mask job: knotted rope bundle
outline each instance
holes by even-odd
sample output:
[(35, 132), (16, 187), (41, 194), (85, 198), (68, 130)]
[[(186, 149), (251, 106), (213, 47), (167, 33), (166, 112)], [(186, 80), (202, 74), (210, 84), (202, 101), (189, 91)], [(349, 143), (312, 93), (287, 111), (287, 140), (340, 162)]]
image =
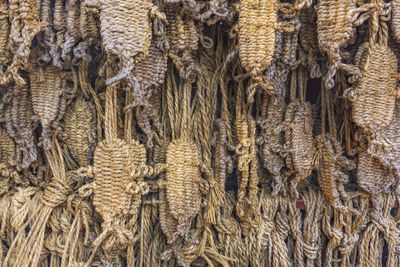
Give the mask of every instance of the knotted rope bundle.
[(4, 261), (4, 266), (26, 266), (36, 266), (39, 262), (43, 247), (47, 223), (54, 209), (63, 203), (72, 190), (72, 186), (74, 181), (70, 180), (66, 173), (61, 148), (57, 141), (53, 142), (50, 150), (46, 151), (46, 157), (52, 170), (54, 176), (43, 192), (40, 196), (40, 200), (31, 216), (19, 230), (12, 243)]
[(238, 187), (238, 197), (236, 209), (236, 212), (240, 220), (242, 229), (245, 236), (249, 235), (253, 230), (257, 230), (260, 218), (259, 219), (260, 213), (257, 206), (258, 198), (258, 187), (257, 187), (259, 179), (257, 171), (258, 167), (258, 162), (256, 156), (255, 134), (256, 128), (255, 121), (250, 117), (243, 116), (235, 119), (235, 125), (236, 135), (239, 143), (236, 148), (236, 153), (238, 156), (238, 169), (240, 173), (240, 183)]

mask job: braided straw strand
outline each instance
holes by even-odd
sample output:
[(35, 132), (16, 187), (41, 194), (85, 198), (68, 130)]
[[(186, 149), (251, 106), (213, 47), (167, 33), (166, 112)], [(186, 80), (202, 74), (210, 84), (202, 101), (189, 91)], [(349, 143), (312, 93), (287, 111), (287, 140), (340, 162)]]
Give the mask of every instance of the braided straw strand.
[[(9, 15), (8, 4), (7, 0), (1, 0), (0, 3), (0, 65), (1, 67), (6, 64), (9, 63), (10, 59), (10, 52), (8, 44), (9, 44), (9, 36), (10, 28)], [(0, 72), (0, 76), (1, 78), (2, 71), (1, 69)]]

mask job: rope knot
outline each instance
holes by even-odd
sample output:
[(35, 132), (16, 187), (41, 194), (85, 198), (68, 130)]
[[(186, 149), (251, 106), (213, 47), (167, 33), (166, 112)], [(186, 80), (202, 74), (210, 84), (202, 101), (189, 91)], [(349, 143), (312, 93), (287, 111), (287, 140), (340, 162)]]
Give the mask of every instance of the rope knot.
[(304, 252), (307, 258), (315, 260), (317, 258), (317, 254), (319, 249), (319, 246), (311, 244), (305, 243), (303, 245)]
[(67, 198), (68, 194), (71, 193), (72, 189), (72, 184), (65, 181), (61, 181), (58, 179), (53, 179), (47, 186), (40, 198), (43, 203), (47, 206), (54, 208), (58, 206), (64, 202)]

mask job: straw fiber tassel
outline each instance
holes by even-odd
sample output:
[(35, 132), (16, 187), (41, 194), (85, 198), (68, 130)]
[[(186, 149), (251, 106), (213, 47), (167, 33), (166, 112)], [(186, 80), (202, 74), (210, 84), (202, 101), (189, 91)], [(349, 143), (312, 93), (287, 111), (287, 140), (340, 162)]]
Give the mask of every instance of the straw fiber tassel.
[(9, 18), (8, 1), (6, 0), (0, 0), (0, 77), (1, 79), (2, 69), (5, 64), (9, 63), (10, 59), (10, 53), (8, 44), (10, 27)]
[(345, 190), (344, 185), (348, 182), (349, 178), (343, 171), (355, 169), (355, 163), (349, 160), (343, 156), (343, 150), (340, 143), (332, 135), (328, 134), (324, 136), (320, 135), (316, 137), (316, 143), (318, 150), (318, 152), (321, 158), (319, 165), (318, 180), (322, 192), (328, 202), (333, 208), (341, 211), (344, 213), (352, 212), (357, 214), (357, 211), (344, 206), (341, 199), (347, 200), (349, 197)]
[[(145, 59), (148, 53), (152, 34), (152, 24), (150, 18), (155, 16), (165, 21), (165, 15), (159, 12), (157, 8), (151, 1), (145, 0), (87, 0), (83, 3), (88, 7), (92, 7), (98, 9), (100, 13), (100, 29), (104, 48), (106, 53), (117, 56), (122, 63), (122, 68), (117, 75), (107, 80), (107, 86), (124, 79), (129, 79), (135, 64)], [(133, 83), (132, 79), (130, 82)]]
[(40, 199), (37, 203), (34, 211), (24, 225), (20, 227), (7, 253), (3, 266), (37, 266), (41, 256), (44, 245), (45, 234), (48, 221), (54, 210), (65, 201), (71, 192), (74, 181), (69, 177), (65, 171), (65, 168), (61, 148), (57, 141), (53, 142), (50, 150), (46, 151), (46, 157), (53, 173), (53, 177), (46, 187), (42, 194), (40, 195)]
[(94, 104), (89, 101), (87, 101), (82, 97), (78, 97), (68, 108), (64, 117), (64, 131), (66, 136), (65, 143), (74, 160), (78, 163), (80, 167), (88, 166), (92, 159), (95, 146), (96, 136), (96, 116)]
[(285, 144), (283, 152), (285, 156), (286, 165), (289, 170), (287, 174), (288, 177), (295, 176), (289, 180), (289, 193), (296, 198), (298, 198), (298, 194), (297, 187), (298, 183), (309, 177), (314, 167), (314, 162), (316, 151), (315, 144), (312, 131), (313, 127), (313, 122), (311, 104), (308, 102), (301, 103), (299, 99), (298, 99), (291, 102), (286, 109), (284, 125)]
[(348, 89), (344, 94), (348, 97), (352, 104), (352, 115), (353, 121), (367, 133), (372, 134), (376, 133), (382, 128), (388, 125), (392, 119), (395, 105), (395, 100), (400, 96), (397, 84), (398, 80), (397, 59), (394, 53), (384, 44), (371, 44), (365, 53), (362, 48), (358, 53), (363, 53), (361, 60), (363, 74), (361, 78), (354, 84), (353, 88)]
[(18, 69), (27, 69), (31, 45), (34, 38), (40, 31), (42, 27), (39, 18), (39, 12), (38, 1), (34, 0), (9, 0), (9, 12), (10, 16), (9, 19), (11, 24), (10, 33), (10, 38), (9, 42), (11, 51), (13, 51), (13, 59), (4, 76), (0, 78), (0, 83), (7, 83), (13, 80), (18, 83), (25, 84), (25, 82), (18, 73)]
[(178, 223), (176, 226), (176, 234), (186, 238), (188, 237), (192, 219), (199, 213), (201, 206), (201, 194), (199, 185), (202, 179), (199, 166), (201, 162), (201, 158), (199, 149), (195, 143), (191, 141), (187, 141), (183, 139), (178, 139), (173, 141), (168, 145), (166, 157), (166, 197), (170, 213)]
[(359, 71), (356, 67), (342, 63), (340, 52), (340, 50), (346, 46), (355, 33), (355, 28), (353, 23), (356, 12), (356, 0), (319, 0), (317, 7), (317, 26), (319, 46), (320, 50), (328, 55), (330, 64), (326, 78), (325, 83), (326, 88), (331, 89), (334, 85), (334, 78), (337, 69), (343, 69), (352, 75), (359, 76)]

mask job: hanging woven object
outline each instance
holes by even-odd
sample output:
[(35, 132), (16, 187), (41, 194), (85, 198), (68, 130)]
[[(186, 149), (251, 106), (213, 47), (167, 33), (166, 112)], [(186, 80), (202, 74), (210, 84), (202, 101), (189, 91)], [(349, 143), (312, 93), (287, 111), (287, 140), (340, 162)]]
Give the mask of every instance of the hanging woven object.
[(271, 94), (275, 94), (275, 86), (263, 77), (263, 73), (273, 60), (275, 49), (276, 30), (280, 30), (289, 32), (293, 31), (293, 25), (287, 24), (278, 24), (278, 18), (279, 4), (277, 0), (262, 0), (258, 1), (248, 0), (241, 0), (240, 4), (238, 26), (238, 46), (240, 61), (245, 70), (250, 73), (253, 83), (249, 90), (249, 96), (254, 94), (253, 90), (259, 86)]
[(284, 185), (283, 181), (283, 177), (281, 173), (282, 168), (284, 168), (285, 164), (284, 158), (282, 158), (280, 154), (283, 150), (283, 137), (281, 124), (283, 123), (286, 106), (283, 97), (272, 97), (267, 109), (267, 117), (258, 123), (262, 130), (261, 135), (257, 139), (257, 143), (263, 148), (260, 150), (262, 166), (273, 176), (272, 194), (275, 195), (281, 192), (286, 193), (287, 190)]
[(13, 54), (12, 64), (8, 66), (7, 70), (3, 77), (1, 77), (0, 83), (5, 84), (13, 80), (18, 83), (25, 84), (24, 79), (17, 73), (21, 69), (27, 70), (28, 66), (28, 63), (31, 45), (34, 38), (40, 31), (43, 25), (39, 22), (39, 8), (36, 0), (13, 0), (9, 2), (9, 18), (11, 25), (9, 39), (9, 43), (10, 49)]
[(42, 138), (41, 142), (45, 150), (47, 150), (51, 147), (50, 142), (52, 134), (58, 129), (59, 121), (63, 118), (66, 108), (66, 100), (68, 96), (66, 73), (61, 72), (52, 65), (41, 67), (37, 64), (37, 57), (33, 56), (31, 62), (32, 67), (38, 71), (30, 72), (31, 97), (34, 114), (38, 117), (42, 127)]
[(325, 77), (325, 85), (328, 90), (334, 86), (334, 77), (338, 69), (345, 70), (348, 74), (352, 75), (354, 79), (361, 75), (355, 66), (343, 63), (340, 53), (341, 49), (347, 46), (350, 39), (354, 37), (355, 33), (354, 18), (357, 18), (357, 11), (356, 0), (319, 0), (317, 7), (317, 23), (318, 41), (320, 50), (328, 55), (329, 62), (328, 72)]
[(384, 166), (389, 169), (392, 170), (396, 178), (396, 187), (400, 181), (400, 136), (400, 106), (399, 101), (397, 101), (392, 121), (385, 127), (380, 131), (381, 136), (388, 140), (391, 145), (389, 149), (384, 150), (380, 149), (371, 149), (374, 151), (372, 155), (375, 158)]
[(285, 156), (286, 166), (289, 170), (287, 174), (286, 174), (289, 179), (289, 193), (296, 198), (298, 198), (298, 194), (297, 187), (298, 183), (309, 177), (314, 167), (314, 163), (316, 152), (315, 144), (312, 132), (313, 124), (311, 105), (309, 102), (300, 103), (302, 102), (298, 99), (291, 102), (287, 107), (285, 114), (285, 119), (283, 124), (283, 128), (285, 137), (285, 143), (283, 151)]
[(349, 212), (357, 214), (356, 210), (344, 206), (342, 200), (346, 200), (350, 197), (343, 186), (348, 183), (349, 177), (343, 172), (350, 170), (355, 169), (355, 164), (344, 156), (343, 155), (343, 150), (339, 141), (330, 134), (324, 136), (320, 135), (316, 137), (316, 144), (320, 158), (319, 164), (318, 181), (322, 192), (328, 202), (334, 209), (339, 210), (345, 214)]
[(395, 178), (393, 174), (383, 165), (375, 158), (370, 155), (367, 150), (367, 143), (365, 139), (359, 142), (358, 151), (357, 178), (357, 182), (361, 189), (367, 192), (371, 196), (371, 200), (373, 205), (373, 216), (378, 219), (381, 215), (382, 210), (379, 201), (379, 195), (382, 193), (386, 193), (390, 192), (391, 188), (395, 182)]
[(34, 131), (33, 110), (31, 100), (29, 96), (27, 85), (20, 85), (14, 84), (14, 86), (9, 86), (9, 89), (7, 93), (3, 98), (5, 101), (4, 117), (6, 124), (7, 131), (12, 138), (13, 138), (20, 148), (22, 152), (22, 161), (17, 163), (23, 168), (28, 168), (31, 164), (37, 160), (37, 146), (34, 137)]
[(151, 32), (152, 28), (151, 17), (156, 17), (161, 20), (165, 20), (165, 15), (159, 12), (156, 6), (149, 1), (145, 0), (140, 0), (130, 1), (126, 0), (120, 1), (109, 0), (105, 1), (88, 0), (84, 2), (86, 8), (93, 8), (98, 9), (100, 16), (100, 28), (104, 50), (107, 54), (116, 56), (122, 64), (122, 68), (116, 76), (110, 78), (106, 81), (107, 85), (113, 84), (123, 79), (128, 79), (134, 86), (134, 81), (131, 76), (131, 72), (136, 64), (146, 58), (149, 50), (152, 34)]
[(64, 61), (72, 59), (70, 53), (79, 40), (81, 36), (80, 29), (80, 1), (76, 0), (69, 0), (65, 2), (66, 16), (66, 29), (64, 35), (64, 41), (61, 45), (61, 57)]
[(383, 44), (372, 44), (367, 47), (366, 53), (361, 48), (361, 61), (362, 65), (361, 67), (363, 74), (361, 78), (357, 80), (353, 87), (347, 90), (345, 94), (352, 103), (352, 117), (354, 122), (368, 134), (376, 134), (382, 128), (388, 125), (392, 119), (395, 105), (395, 101), (400, 95), (397, 86), (398, 77), (397, 64), (397, 58), (387, 45)]
[(15, 169), (17, 158), (16, 147), (14, 142), (4, 129), (0, 128), (0, 195), (7, 193), (10, 189), (14, 185), (21, 182), (20, 176)]
[(391, 6), (391, 28), (392, 34), (395, 40), (399, 43), (400, 43), (400, 1), (398, 0), (393, 0), (390, 2)]
[(74, 160), (75, 160), (81, 168), (89, 165), (93, 157), (93, 153), (96, 142), (96, 117), (95, 108), (93, 104), (82, 97), (78, 97), (67, 109), (64, 118), (64, 131), (66, 136), (65, 140), (65, 144)]
[[(317, 59), (319, 48), (318, 43), (317, 20), (317, 14), (313, 7), (301, 9), (299, 14), (299, 18), (301, 25), (299, 32), (299, 44), (301, 48), (300, 53), (300, 60), (304, 60), (304, 64), (309, 67), (310, 73), (310, 78), (317, 78), (321, 76), (320, 66), (317, 61)], [(301, 57), (304, 56), (304, 59)], [(301, 53), (305, 54), (303, 55)]]
[(166, 154), (166, 164), (167, 168), (166, 175), (166, 197), (170, 213), (174, 217), (177, 222), (175, 235), (176, 237), (180, 236), (184, 238), (188, 238), (190, 228), (192, 219), (199, 213), (202, 199), (199, 187), (199, 183), (201, 182), (200, 168), (199, 168), (201, 161), (199, 149), (197, 147), (193, 142), (188, 142), (181, 139), (178, 139), (169, 143)]
[(192, 81), (196, 75), (200, 70), (195, 61), (199, 46), (200, 36), (195, 22), (193, 18), (187, 14), (185, 14), (183, 9), (176, 5), (169, 5), (165, 7), (165, 12), (168, 20), (167, 31), (167, 35), (170, 46), (168, 55), (172, 60), (178, 70), (181, 77), (186, 80)]

